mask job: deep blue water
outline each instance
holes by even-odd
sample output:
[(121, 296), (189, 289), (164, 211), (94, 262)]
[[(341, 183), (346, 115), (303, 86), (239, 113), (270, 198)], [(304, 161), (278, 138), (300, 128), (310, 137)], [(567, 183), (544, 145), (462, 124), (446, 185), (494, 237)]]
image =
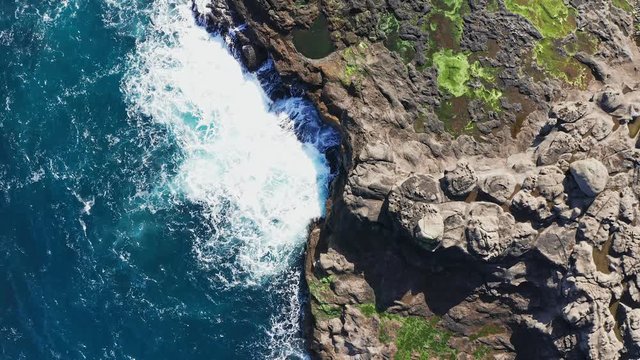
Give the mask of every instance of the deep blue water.
[[(224, 39), (208, 34), (194, 22), (188, 0), (45, 0), (4, 0), (0, 2), (0, 230), (0, 359), (237, 359), (305, 357), (300, 328), (302, 298), (300, 290), (302, 256), (308, 220), (321, 215), (330, 173), (322, 151), (338, 143), (336, 133), (321, 125), (309, 103), (299, 98), (270, 101), (254, 75), (245, 73), (228, 51)], [(260, 79), (270, 78), (269, 68), (264, 68)]]

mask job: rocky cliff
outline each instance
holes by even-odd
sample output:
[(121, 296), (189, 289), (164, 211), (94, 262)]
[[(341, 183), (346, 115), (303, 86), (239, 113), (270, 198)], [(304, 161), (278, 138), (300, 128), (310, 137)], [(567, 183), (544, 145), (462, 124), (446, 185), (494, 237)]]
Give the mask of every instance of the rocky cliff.
[(638, 4), (624, 0), (225, 0), (215, 1), (195, 8), (200, 19), (216, 31), (247, 25), (234, 33), (234, 44), (251, 70), (270, 56), (281, 75), (304, 84), (325, 120), (343, 133), (343, 145), (336, 161), (342, 170), (333, 185), (326, 218), (310, 233), (305, 276), (311, 293), (308, 330), (313, 354), (326, 359), (430, 358), (611, 359), (640, 357), (640, 231), (637, 214), (640, 191), (640, 151), (636, 146), (640, 125), (640, 79), (634, 20)]

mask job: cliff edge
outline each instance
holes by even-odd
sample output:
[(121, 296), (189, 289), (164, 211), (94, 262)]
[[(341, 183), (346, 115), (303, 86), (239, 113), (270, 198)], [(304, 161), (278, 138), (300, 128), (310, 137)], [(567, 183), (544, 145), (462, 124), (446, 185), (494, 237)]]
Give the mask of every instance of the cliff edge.
[(640, 191), (640, 154), (637, 137), (640, 126), (640, 54), (636, 41), (638, 4), (624, 0), (407, 0), (216, 0), (195, 8), (200, 19), (213, 29), (235, 28), (235, 46), (248, 68), (255, 69), (270, 55), (280, 75), (303, 83), (325, 121), (334, 125), (343, 135), (342, 149), (336, 159), (341, 171), (333, 185), (326, 218), (311, 232), (307, 252), (306, 277), (311, 297), (308, 327), (312, 352), (322, 359), (456, 358), (461, 359), (615, 359), (640, 357), (640, 232), (637, 214)]

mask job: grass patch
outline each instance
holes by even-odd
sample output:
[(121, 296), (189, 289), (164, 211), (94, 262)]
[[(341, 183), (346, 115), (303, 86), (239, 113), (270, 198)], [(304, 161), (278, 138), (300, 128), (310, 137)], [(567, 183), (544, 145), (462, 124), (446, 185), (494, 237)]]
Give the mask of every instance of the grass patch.
[(451, 334), (436, 327), (438, 319), (428, 320), (415, 317), (409, 317), (404, 319), (402, 325), (398, 331), (396, 339), (396, 345), (398, 350), (395, 356), (396, 360), (412, 360), (416, 354), (421, 359), (428, 359), (432, 357), (436, 357), (442, 359), (455, 359), (457, 352), (448, 345)]
[(543, 68), (546, 73), (569, 84), (583, 89), (588, 83), (589, 70), (572, 56), (582, 49), (576, 49), (577, 44), (571, 44), (563, 48), (564, 51), (559, 50), (560, 46), (556, 40), (552, 39), (545, 39), (536, 44), (534, 51), (534, 58), (538, 64)]
[(492, 352), (491, 348), (483, 344), (481, 344), (476, 348), (472, 354), (473, 358), (476, 360), (483, 360), (488, 359), (490, 355)]
[(376, 308), (376, 305), (372, 303), (367, 303), (358, 305), (357, 306), (364, 316), (371, 317), (377, 314), (378, 314), (378, 312)]
[(308, 285), (311, 296), (316, 300), (321, 303), (325, 303), (327, 294), (331, 292), (330, 285), (335, 281), (335, 277), (331, 275), (324, 278), (318, 280), (316, 279), (309, 281)]
[(456, 359), (457, 351), (449, 346), (448, 342), (452, 335), (451, 333), (438, 327), (439, 318), (435, 317), (431, 319), (426, 319), (418, 317), (403, 317), (394, 314), (380, 313), (381, 321), (379, 335), (380, 341), (387, 344), (391, 342), (395, 336), (395, 342), (397, 350), (395, 357), (396, 360), (429, 359), (433, 358), (444, 359)]
[(440, 13), (450, 20), (453, 25), (453, 29), (454, 36), (458, 43), (460, 42), (464, 29), (464, 16), (471, 11), (468, 4), (468, 0), (433, 0), (435, 11)]
[(311, 307), (312, 313), (316, 319), (320, 319), (322, 320), (339, 317), (342, 313), (342, 307), (332, 304), (327, 303), (327, 299), (331, 294), (331, 285), (335, 280), (335, 276), (330, 276), (320, 279), (314, 279), (308, 282), (309, 292), (312, 298)]
[(340, 306), (336, 305), (322, 304), (318, 304), (317, 308), (324, 316), (324, 318), (334, 318), (339, 317), (342, 313), (342, 309)]

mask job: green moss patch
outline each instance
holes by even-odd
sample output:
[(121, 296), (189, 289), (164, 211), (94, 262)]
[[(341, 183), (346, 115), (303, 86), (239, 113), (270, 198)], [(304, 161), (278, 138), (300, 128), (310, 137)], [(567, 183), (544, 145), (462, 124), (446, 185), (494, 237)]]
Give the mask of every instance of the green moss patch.
[[(575, 60), (573, 56), (580, 51), (591, 53), (595, 52), (597, 45), (594, 38), (582, 32), (577, 32), (574, 9), (566, 5), (563, 0), (542, 0), (538, 1), (518, 0), (505, 0), (506, 7), (512, 12), (521, 15), (530, 21), (538, 30), (544, 38), (534, 46), (533, 58), (546, 74), (561, 80), (571, 85), (583, 88), (588, 84), (590, 73), (586, 66)], [(562, 39), (566, 39), (570, 36), (574, 37), (567, 45), (563, 45)]]
[(308, 283), (309, 292), (312, 298), (311, 301), (311, 310), (314, 317), (322, 320), (339, 317), (342, 313), (342, 307), (337, 305), (328, 303), (327, 300), (332, 294), (330, 286), (336, 280), (332, 275), (321, 279), (311, 279)]
[(365, 303), (367, 304), (363, 304), (357, 305), (357, 306), (364, 316), (371, 317), (377, 314), (378, 314), (378, 312), (376, 308), (376, 305), (372, 303)]
[(364, 68), (366, 57), (365, 53), (368, 47), (367, 43), (361, 42), (359, 45), (348, 48), (343, 51), (342, 57), (345, 62), (345, 67), (342, 75), (340, 79), (344, 86), (348, 86), (352, 85), (359, 87), (364, 79), (365, 73), (365, 68)]
[(333, 276), (329, 276), (318, 280), (314, 279), (308, 282), (309, 291), (311, 296), (317, 301), (321, 303), (326, 302), (326, 296), (332, 293), (330, 287), (335, 279)]
[(411, 62), (415, 56), (415, 49), (413, 43), (410, 41), (401, 39), (399, 35), (400, 23), (393, 13), (386, 13), (381, 16), (378, 24), (378, 28), (385, 36), (384, 45), (390, 50), (399, 54), (405, 63)]
[(450, 20), (453, 26), (452, 31), (458, 44), (461, 40), (464, 28), (464, 21), (463, 17), (470, 12), (470, 9), (467, 0), (433, 0), (434, 9), (433, 12), (442, 14), (443, 15)]
[(623, 10), (627, 12), (633, 12), (633, 6), (626, 0), (612, 0), (612, 4), (616, 7)]
[[(473, 129), (473, 123), (469, 123), (468, 118), (464, 112), (468, 107), (469, 100), (481, 100), (489, 109), (497, 112), (501, 110), (500, 101), (503, 92), (494, 87), (496, 76), (495, 69), (482, 67), (478, 61), (469, 64), (469, 55), (465, 53), (456, 53), (447, 49), (438, 52), (433, 55), (433, 61), (438, 73), (437, 79), (439, 88), (443, 91), (453, 96), (454, 100), (445, 102), (437, 112), (442, 121), (449, 124), (448, 130), (458, 133), (464, 130), (469, 131)], [(455, 100), (464, 96), (468, 101)], [(471, 80), (475, 80), (472, 87)], [(464, 120), (463, 124), (458, 120)]]
[(438, 86), (452, 95), (458, 97), (465, 95), (468, 91), (467, 83), (470, 78), (468, 56), (463, 53), (454, 53), (450, 50), (444, 50), (434, 54), (433, 61), (438, 71)]
[(540, 32), (546, 38), (562, 38), (572, 33), (576, 28), (575, 19), (572, 10), (565, 4), (563, 0), (538, 0), (534, 1), (524, 0), (505, 0), (505, 5), (509, 11), (521, 15), (529, 20)]

